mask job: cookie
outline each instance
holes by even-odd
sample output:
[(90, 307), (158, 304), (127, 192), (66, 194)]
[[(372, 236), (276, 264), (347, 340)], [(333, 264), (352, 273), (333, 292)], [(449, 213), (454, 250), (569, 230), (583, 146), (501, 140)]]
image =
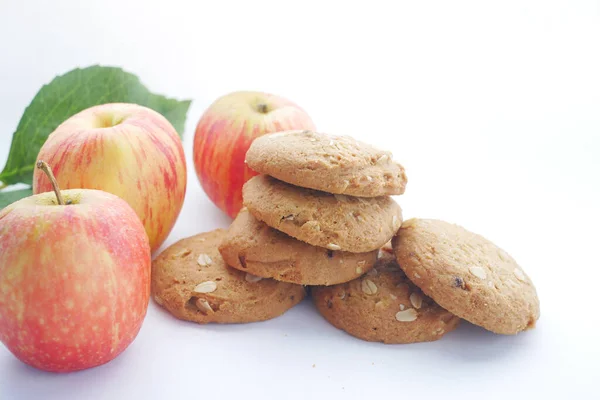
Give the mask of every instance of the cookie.
[(347, 283), (326, 287), (313, 287), (311, 293), (315, 304), (320, 313), (335, 327), (363, 340), (392, 344), (425, 342), (437, 340), (457, 327), (460, 319), (438, 305), (413, 284), (399, 268), (393, 255), (383, 251), (383, 256), (377, 263), (374, 269), (362, 277)]
[(404, 193), (407, 180), (404, 167), (392, 160), (392, 154), (346, 136), (336, 136), (308, 131), (287, 131), (262, 136), (254, 140), (246, 154), (246, 163), (252, 169), (260, 173), (270, 175), (280, 180), (294, 185), (332, 193), (363, 197), (374, 197), (386, 195), (399, 195)]
[(179, 319), (202, 323), (243, 323), (267, 320), (279, 316), (302, 300), (306, 294), (302, 286), (268, 279), (262, 279), (226, 266), (218, 250), (218, 246), (227, 232), (221, 228), (181, 240), (164, 250), (152, 264), (152, 294), (156, 302)]
[(534, 327), (540, 314), (539, 301), (533, 283), (511, 256), (488, 240), (459, 226), (438, 220), (420, 219), (412, 219), (405, 222), (393, 241), (394, 250), (399, 264), (414, 283), (439, 304), (454, 314), (472, 323), (499, 334), (515, 334), (523, 330)]
[(401, 224), (402, 218), (401, 210), (397, 203), (390, 197), (362, 198), (331, 194), (315, 190), (302, 188), (288, 184), (265, 175), (259, 175), (246, 182), (243, 189), (244, 204), (255, 217), (268, 225), (297, 239), (315, 246), (324, 247), (331, 250), (340, 250), (359, 253), (369, 252), (377, 249), (391, 239)]
[(231, 225), (226, 236), (219, 247), (222, 257), (229, 266), (265, 278), (271, 278), (281, 281), (305, 285), (330, 285), (350, 281), (370, 270), (376, 262), (377, 256), (377, 250), (366, 253), (354, 253), (330, 250), (320, 247), (316, 247), (300, 241), (270, 227), (255, 218), (244, 207)]

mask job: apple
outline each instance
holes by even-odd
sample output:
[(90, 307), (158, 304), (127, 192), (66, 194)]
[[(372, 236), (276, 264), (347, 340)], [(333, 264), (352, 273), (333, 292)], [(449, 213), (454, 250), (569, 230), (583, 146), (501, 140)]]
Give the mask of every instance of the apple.
[[(64, 189), (86, 188), (106, 191), (122, 198), (134, 209), (146, 229), (152, 251), (158, 249), (173, 228), (182, 207), (186, 190), (187, 173), (182, 143), (173, 126), (160, 114), (148, 108), (133, 104), (114, 103), (91, 107), (67, 119), (50, 135), (37, 156), (52, 165), (59, 185)], [(33, 190), (35, 194), (51, 191), (50, 184), (41, 171), (36, 169), (33, 178)]]
[[(125, 350), (137, 335), (145, 317), (150, 293), (151, 254), (147, 236), (143, 226), (133, 209), (117, 196), (97, 190), (77, 189), (60, 191), (57, 186), (56, 192), (41, 193), (18, 201), (0, 211), (0, 340), (20, 361), (40, 369), (55, 372), (68, 372), (94, 367), (112, 360)], [(38, 161), (38, 167), (49, 171), (47, 164)]]
[(301, 108), (287, 99), (270, 94), (258, 92), (234, 92), (219, 98), (205, 111), (198, 123), (195, 134), (193, 153), (195, 169), (201, 185), (208, 196), (216, 206), (234, 218), (242, 207), (242, 188), (244, 183), (257, 173), (245, 165), (245, 155), (250, 145), (255, 138), (267, 133), (300, 129), (315, 130), (315, 125), (307, 113)]

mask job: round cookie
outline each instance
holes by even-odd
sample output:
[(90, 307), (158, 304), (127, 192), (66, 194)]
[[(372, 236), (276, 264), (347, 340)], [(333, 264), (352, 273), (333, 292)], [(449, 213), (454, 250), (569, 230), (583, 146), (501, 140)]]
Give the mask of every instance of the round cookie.
[(388, 195), (399, 195), (404, 193), (407, 180), (404, 168), (393, 160), (390, 152), (380, 150), (347, 136), (336, 136), (309, 131), (287, 131), (264, 135), (254, 140), (246, 154), (246, 161), (249, 167), (258, 172), (272, 176), (278, 179), (294, 185), (339, 194), (363, 197), (374, 197)]
[(382, 257), (377, 263), (374, 269), (359, 279), (346, 283), (328, 287), (313, 287), (311, 293), (315, 304), (320, 313), (333, 325), (360, 339), (391, 344), (424, 342), (438, 340), (446, 333), (455, 329), (461, 320), (422, 294), (421, 290), (414, 285), (399, 268), (393, 255), (382, 251)]
[(315, 246), (358, 253), (373, 251), (379, 248), (392, 238), (401, 225), (402, 217), (400, 206), (390, 197), (362, 198), (337, 195), (290, 185), (265, 175), (260, 175), (250, 179), (243, 187), (244, 204), (255, 217), (268, 225), (297, 239)]
[(227, 232), (221, 228), (181, 240), (164, 250), (152, 263), (152, 294), (156, 302), (179, 319), (202, 323), (243, 323), (267, 320), (279, 316), (302, 300), (305, 295), (304, 287), (268, 279), (262, 279), (226, 266), (218, 250), (218, 246)]
[(501, 334), (515, 334), (523, 330), (534, 327), (540, 313), (539, 302), (535, 288), (532, 282), (511, 256), (488, 240), (459, 226), (438, 220), (412, 219), (405, 222), (392, 242), (399, 265), (416, 285), (443, 307), (460, 317), (493, 332)]
[(266, 278), (271, 278), (281, 281), (305, 285), (330, 285), (350, 281), (370, 270), (377, 260), (377, 250), (366, 253), (354, 253), (330, 250), (320, 247), (316, 247), (300, 241), (272, 228), (255, 218), (244, 207), (231, 225), (219, 248), (223, 258), (228, 265), (242, 271)]

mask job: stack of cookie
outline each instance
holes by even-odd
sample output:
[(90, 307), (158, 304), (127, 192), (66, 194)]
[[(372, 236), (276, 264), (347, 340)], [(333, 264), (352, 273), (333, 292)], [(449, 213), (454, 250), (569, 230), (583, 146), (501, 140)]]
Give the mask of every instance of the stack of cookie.
[(244, 185), (243, 194), (245, 207), (233, 222), (220, 248), (223, 258), (230, 266), (257, 276), (303, 285), (331, 285), (346, 282), (361, 276), (373, 268), (380, 248), (392, 238), (402, 223), (401, 209), (389, 195), (404, 193), (406, 176), (401, 165), (393, 161), (389, 152), (382, 151), (348, 137), (334, 136), (307, 131), (288, 131), (262, 136), (254, 141), (246, 155), (246, 161), (250, 168), (262, 174), (251, 179)]
[(412, 219), (402, 223), (401, 209), (390, 196), (403, 194), (407, 180), (403, 167), (392, 160), (391, 154), (350, 138), (305, 131), (291, 131), (265, 135), (255, 140), (246, 155), (247, 165), (261, 174), (249, 180), (243, 188), (244, 206), (228, 230), (217, 230), (181, 240), (163, 252), (153, 263), (152, 290), (155, 301), (179, 318), (202, 323), (211, 322), (227, 323), (260, 321), (276, 317), (303, 300), (306, 286), (312, 286), (311, 293), (318, 310), (331, 324), (361, 339), (389, 343), (410, 343), (436, 340), (457, 327), (461, 318), (496, 333), (514, 334), (534, 326), (539, 316), (539, 300), (532, 282), (510, 255), (486, 239), (459, 226), (436, 220)]

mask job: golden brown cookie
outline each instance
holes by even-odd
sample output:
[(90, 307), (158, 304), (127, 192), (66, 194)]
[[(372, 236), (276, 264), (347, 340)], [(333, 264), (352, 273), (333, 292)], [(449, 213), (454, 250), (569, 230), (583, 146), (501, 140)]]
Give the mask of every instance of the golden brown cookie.
[(455, 329), (460, 319), (442, 308), (421, 292), (406, 276), (399, 268), (393, 255), (382, 251), (382, 257), (377, 263), (374, 269), (360, 278), (347, 283), (326, 287), (313, 287), (311, 293), (318, 310), (331, 324), (362, 340), (383, 342), (390, 344), (424, 342), (438, 340), (446, 333)]
[(333, 193), (364, 197), (374, 197), (386, 195), (399, 195), (404, 193), (407, 180), (404, 168), (393, 160), (390, 152), (380, 150), (347, 136), (337, 136), (309, 131), (287, 131), (262, 136), (254, 140), (246, 154), (246, 161), (249, 167), (258, 172), (269, 175), (283, 181), (294, 185)]
[(392, 238), (402, 222), (402, 215), (400, 207), (391, 197), (361, 198), (342, 195), (335, 195), (319, 191), (297, 187), (280, 181), (265, 175), (259, 175), (246, 182), (243, 189), (244, 204), (255, 217), (268, 225), (297, 239), (315, 246), (324, 247), (331, 250), (340, 250), (359, 253), (369, 252), (379, 248)]
[(370, 270), (373, 266), (377, 258), (377, 250), (366, 253), (354, 253), (330, 250), (320, 247), (316, 247), (300, 241), (270, 227), (254, 217), (244, 207), (231, 225), (226, 236), (219, 247), (222, 257), (228, 265), (254, 275), (304, 285), (330, 285), (350, 281)]
[(268, 279), (262, 279), (226, 266), (218, 250), (218, 246), (227, 232), (221, 228), (181, 240), (164, 250), (152, 263), (152, 294), (156, 302), (179, 319), (193, 321), (199, 323), (243, 323), (267, 320), (279, 316), (302, 300), (306, 294), (302, 286)]
[(443, 307), (460, 317), (493, 332), (503, 334), (514, 334), (526, 329), (533, 328), (540, 314), (539, 301), (533, 283), (511, 256), (488, 240), (459, 226), (438, 220), (422, 219), (412, 219), (405, 222), (393, 241), (393, 246), (399, 265), (416, 285)]

